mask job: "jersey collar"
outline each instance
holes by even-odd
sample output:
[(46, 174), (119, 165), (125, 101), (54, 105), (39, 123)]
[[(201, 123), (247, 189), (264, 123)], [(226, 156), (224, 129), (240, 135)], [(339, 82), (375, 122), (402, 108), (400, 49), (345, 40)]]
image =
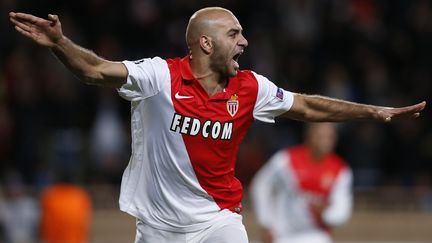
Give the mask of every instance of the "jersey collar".
[(192, 72), (190, 65), (190, 55), (186, 55), (188, 56), (183, 57), (180, 62), (180, 67), (181, 75), (183, 80), (191, 80), (189, 81), (195, 80), (195, 78)]
[[(237, 93), (239, 89), (240, 85), (240, 82), (238, 78), (238, 74), (236, 76), (229, 78), (228, 84), (224, 91), (215, 95), (209, 98), (212, 100), (227, 100), (231, 99), (231, 96)], [(191, 69), (190, 64), (190, 55), (186, 55), (188, 56), (183, 57), (180, 62), (180, 70), (183, 81), (184, 80), (195, 82), (201, 87), (201, 86), (194, 76)]]

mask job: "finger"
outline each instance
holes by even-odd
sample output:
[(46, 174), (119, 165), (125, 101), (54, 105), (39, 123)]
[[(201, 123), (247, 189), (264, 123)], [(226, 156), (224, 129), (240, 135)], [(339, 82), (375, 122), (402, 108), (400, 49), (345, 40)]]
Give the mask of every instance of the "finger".
[(410, 113), (414, 113), (422, 111), (425, 107), (426, 106), (426, 102), (424, 100), (423, 102), (413, 105), (405, 107), (395, 108), (394, 111), (398, 114), (400, 115)]
[(59, 19), (57, 15), (49, 14), (48, 17), (48, 19), (54, 22), (57, 22)]
[(31, 27), (27, 25), (24, 23), (17, 21), (16, 19), (10, 18), (10, 21), (16, 26), (17, 26), (26, 31), (31, 32)]
[(426, 104), (426, 101), (423, 101), (423, 102), (416, 104), (410, 107), (414, 108), (412, 109), (417, 111), (421, 111), (425, 108)]
[(27, 37), (31, 39), (33, 39), (33, 35), (29, 32), (24, 30), (17, 26), (15, 26), (15, 28), (18, 32)]
[(51, 20), (51, 24), (49, 25), (53, 26), (57, 24), (58, 21), (59, 23), (59, 19), (57, 15), (49, 14), (48, 17), (49, 20)]
[(15, 18), (18, 19), (29, 22), (33, 24), (37, 23), (39, 21), (44, 21), (44, 19), (28, 14), (22, 13), (15, 13)]
[(424, 109), (426, 107), (427, 103), (428, 102), (424, 101), (420, 103), (421, 106), (421, 110), (420, 111)]
[(424, 109), (426, 105), (426, 102), (424, 101), (415, 105), (411, 106), (413, 109), (413, 110), (418, 111), (420, 111)]

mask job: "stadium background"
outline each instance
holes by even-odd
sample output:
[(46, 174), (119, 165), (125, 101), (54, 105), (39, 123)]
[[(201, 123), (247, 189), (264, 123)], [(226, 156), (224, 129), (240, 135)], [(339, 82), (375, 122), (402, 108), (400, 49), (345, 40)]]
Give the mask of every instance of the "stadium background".
[[(56, 175), (67, 172), (74, 182), (84, 187), (91, 193), (94, 204), (93, 237), (95, 242), (104, 241), (99, 238), (124, 228), (125, 232), (116, 233), (130, 238), (134, 227), (132, 220), (116, 211), (119, 181), (130, 154), (129, 104), (120, 98), (113, 89), (87, 86), (79, 82), (45, 49), (39, 47), (17, 34), (8, 20), (8, 11), (21, 11), (44, 17), (51, 13), (59, 14), (65, 34), (77, 43), (110, 60), (137, 59), (154, 56), (169, 57), (187, 55), (184, 33), (190, 15), (199, 8), (207, 6), (222, 6), (231, 9), (242, 24), (249, 46), (240, 60), (241, 69), (251, 69), (268, 77), (278, 85), (288, 90), (303, 93), (316, 93), (358, 102), (389, 106), (408, 105), (428, 99), (432, 93), (432, 2), (424, 0), (411, 1), (371, 0), (276, 0), (260, 1), (134, 0), (124, 1), (90, 0), (63, 1), (49, 0), (20, 1), (16, 0), (1, 0), (0, 5), (0, 169), (2, 187), (6, 192), (11, 185), (22, 185), (36, 201), (41, 190), (54, 181)], [(432, 236), (426, 225), (432, 225), (432, 116), (427, 107), (420, 119), (396, 122), (389, 124), (353, 122), (341, 124), (338, 151), (353, 168), (355, 177), (355, 212), (350, 223), (335, 232), (339, 241), (372, 240), (415, 240), (432, 241)], [(273, 152), (280, 148), (300, 142), (303, 124), (295, 121), (281, 121), (274, 125), (256, 123), (240, 149), (237, 172), (246, 189), (253, 174)], [(253, 215), (246, 214), (251, 239), (255, 239)], [(129, 223), (116, 228), (119, 217)], [(244, 201), (248, 208), (248, 195)]]

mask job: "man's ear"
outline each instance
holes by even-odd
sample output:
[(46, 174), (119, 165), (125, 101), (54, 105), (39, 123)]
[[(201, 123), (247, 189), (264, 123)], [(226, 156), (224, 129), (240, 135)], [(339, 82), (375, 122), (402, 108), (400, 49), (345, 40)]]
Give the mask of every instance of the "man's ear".
[(202, 35), (200, 38), (200, 45), (201, 49), (207, 54), (209, 54), (211, 53), (213, 49), (213, 45), (212, 38), (210, 36)]

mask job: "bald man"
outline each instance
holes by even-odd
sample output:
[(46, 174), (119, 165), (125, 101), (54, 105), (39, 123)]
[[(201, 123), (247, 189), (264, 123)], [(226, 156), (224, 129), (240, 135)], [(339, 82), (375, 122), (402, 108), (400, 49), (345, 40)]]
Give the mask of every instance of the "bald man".
[(296, 94), (277, 87), (265, 77), (250, 71), (240, 71), (238, 61), (248, 44), (242, 33), (242, 26), (230, 10), (216, 7), (198, 10), (190, 19), (186, 33), (189, 54), (184, 57), (164, 59), (157, 57), (132, 61), (114, 62), (106, 60), (75, 44), (63, 35), (60, 21), (56, 15), (48, 15), (48, 20), (22, 13), (10, 12), (10, 19), (17, 31), (40, 45), (50, 48), (63, 64), (87, 84), (115, 87), (120, 95), (131, 102), (132, 156), (123, 175), (119, 208), (137, 218), (137, 231), (136, 242), (248, 242), (242, 221), (241, 212), (242, 187), (234, 175), (234, 170), (237, 150), (249, 127), (255, 119), (266, 122), (273, 122), (276, 116), (307, 121), (340, 121), (365, 119), (388, 122), (394, 118), (403, 117), (418, 117), (426, 102), (402, 108), (394, 108), (357, 104), (325, 97)]

